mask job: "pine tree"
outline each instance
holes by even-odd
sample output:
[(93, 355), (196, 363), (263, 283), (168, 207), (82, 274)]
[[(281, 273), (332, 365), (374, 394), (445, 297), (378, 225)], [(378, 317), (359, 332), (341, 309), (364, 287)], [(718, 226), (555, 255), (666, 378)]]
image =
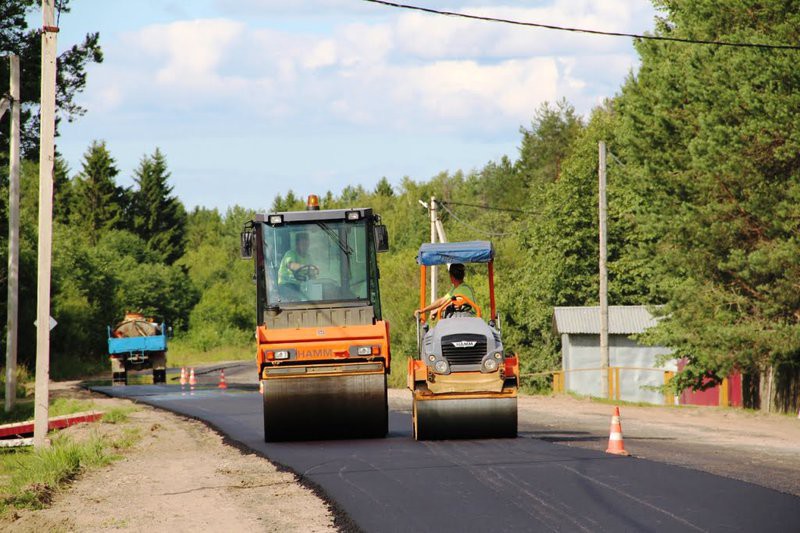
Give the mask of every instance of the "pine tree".
[(122, 227), (124, 222), (125, 202), (125, 190), (116, 185), (115, 178), (119, 173), (114, 160), (107, 149), (105, 141), (94, 141), (85, 154), (81, 172), (76, 178), (72, 195), (72, 206), (70, 218), (74, 224), (84, 230), (91, 244), (95, 245), (103, 232)]
[(149, 248), (160, 255), (165, 263), (172, 264), (184, 254), (187, 216), (184, 206), (177, 197), (171, 195), (173, 188), (167, 184), (170, 174), (167, 169), (167, 162), (162, 152), (157, 147), (152, 156), (144, 156), (135, 172), (135, 179), (139, 189), (132, 194), (133, 231), (147, 243)]
[(376, 186), (374, 192), (375, 195), (379, 196), (388, 197), (393, 197), (394, 193), (393, 189), (387, 178), (384, 175), (380, 180)]

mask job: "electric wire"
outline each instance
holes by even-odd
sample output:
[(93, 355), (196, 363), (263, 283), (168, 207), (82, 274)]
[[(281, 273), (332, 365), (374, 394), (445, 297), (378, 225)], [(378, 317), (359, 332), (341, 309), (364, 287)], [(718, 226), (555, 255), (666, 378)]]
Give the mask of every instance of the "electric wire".
[(493, 22), (528, 27), (614, 37), (622, 37), (646, 40), (675, 42), (679, 43), (726, 47), (752, 48), (770, 50), (787, 50), (800, 51), (800, 45), (755, 43), (720, 41), (652, 35), (605, 31), (582, 28), (578, 28), (492, 17), (475, 15), (450, 11), (440, 10), (419, 6), (381, 0), (363, 0), (363, 1), (390, 7), (423, 12), (436, 15), (454, 17), (489, 22)]
[(440, 204), (454, 205), (479, 208), (492, 211), (510, 212), (515, 213), (535, 215), (536, 213), (519, 209), (509, 208), (503, 208), (463, 202), (441, 201)]
[(458, 222), (462, 225), (480, 234), (491, 237), (499, 237), (517, 235), (521, 233), (521, 231), (513, 232), (494, 232), (481, 229), (463, 220), (459, 217), (451, 210), (446, 205), (442, 203), (440, 206)]

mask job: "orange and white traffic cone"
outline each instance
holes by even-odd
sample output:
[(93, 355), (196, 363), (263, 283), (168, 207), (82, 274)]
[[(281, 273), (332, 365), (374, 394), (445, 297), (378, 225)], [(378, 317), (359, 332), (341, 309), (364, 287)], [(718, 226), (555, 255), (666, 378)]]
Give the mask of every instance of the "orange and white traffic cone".
[(615, 407), (614, 413), (612, 417), (609, 440), (607, 453), (626, 456), (631, 455), (624, 448), (624, 444), (620, 420), (620, 415), (619, 408)]
[(181, 387), (184, 387), (187, 383), (186, 368), (182, 366), (180, 374), (180, 383)]
[(189, 379), (189, 383), (190, 387), (194, 388), (195, 385), (197, 385), (197, 377), (196, 379), (194, 368), (191, 368), (190, 371)]
[(220, 369), (220, 375), (218, 387), (220, 389), (227, 389), (227, 384), (226, 382), (224, 373), (224, 369)]

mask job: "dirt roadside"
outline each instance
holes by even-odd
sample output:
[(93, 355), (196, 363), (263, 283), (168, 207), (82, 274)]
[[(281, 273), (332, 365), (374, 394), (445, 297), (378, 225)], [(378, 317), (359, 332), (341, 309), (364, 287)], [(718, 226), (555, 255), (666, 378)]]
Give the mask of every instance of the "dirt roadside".
[[(279, 471), (265, 459), (247, 454), (223, 443), (222, 437), (199, 422), (189, 420), (139, 404), (125, 426), (139, 428), (142, 439), (124, 454), (123, 459), (108, 466), (82, 475), (56, 497), (50, 507), (36, 511), (18, 511), (17, 516), (0, 523), (0, 530), (17, 532), (62, 531), (292, 531), (315, 532), (335, 531), (333, 515), (326, 504), (309, 489), (300, 485), (293, 474)], [(71, 385), (54, 394), (92, 400), (99, 408), (133, 405), (127, 401), (90, 394)], [(120, 431), (110, 424), (84, 424), (68, 429), (76, 439), (92, 431)]]

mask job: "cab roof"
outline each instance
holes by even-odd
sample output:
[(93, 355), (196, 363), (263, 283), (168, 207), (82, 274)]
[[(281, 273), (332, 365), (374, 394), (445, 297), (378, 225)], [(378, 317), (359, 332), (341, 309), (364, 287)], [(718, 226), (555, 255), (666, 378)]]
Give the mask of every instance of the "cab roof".
[(347, 220), (347, 214), (351, 212), (359, 212), (359, 219), (368, 219), (373, 216), (372, 208), (352, 208), (350, 209), (312, 210), (289, 211), (285, 212), (277, 212), (265, 214), (258, 214), (254, 217), (256, 222), (264, 222), (269, 223), (269, 217), (273, 215), (280, 215), (282, 218), (282, 223), (295, 223), (325, 221), (343, 221)]
[(488, 241), (466, 241), (464, 242), (438, 243), (424, 243), (420, 247), (417, 259), (418, 264), (428, 266), (438, 265), (450, 263), (487, 263), (493, 260), (494, 256), (494, 251), (492, 243)]

